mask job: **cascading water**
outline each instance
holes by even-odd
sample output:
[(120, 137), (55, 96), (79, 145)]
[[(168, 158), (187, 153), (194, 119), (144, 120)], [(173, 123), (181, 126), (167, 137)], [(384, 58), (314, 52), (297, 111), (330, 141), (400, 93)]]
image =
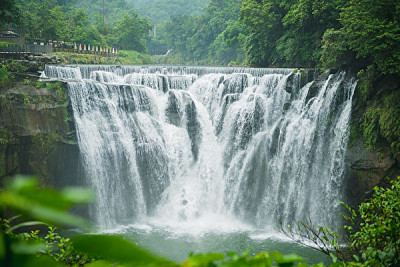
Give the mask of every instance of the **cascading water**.
[(85, 168), (87, 183), (97, 192), (97, 199), (91, 210), (93, 217), (101, 228), (108, 229), (119, 225), (137, 222), (159, 224), (178, 227), (195, 224), (219, 230), (222, 218), (243, 222), (255, 228), (272, 229), (281, 222), (290, 223), (303, 220), (307, 217), (320, 224), (335, 225), (337, 218), (336, 200), (343, 200), (344, 160), (348, 138), (352, 98), (356, 83), (341, 72), (301, 85), (301, 74), (290, 69), (253, 69), (239, 68), (103, 66), (47, 66), (43, 77), (67, 79), (76, 124), (78, 140)]

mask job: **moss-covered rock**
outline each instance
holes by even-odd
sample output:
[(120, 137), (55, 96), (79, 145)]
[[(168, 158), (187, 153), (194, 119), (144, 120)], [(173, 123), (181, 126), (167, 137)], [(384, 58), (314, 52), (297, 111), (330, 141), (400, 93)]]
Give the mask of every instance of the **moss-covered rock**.
[(350, 134), (349, 148), (347, 158), (350, 188), (349, 194), (356, 203), (361, 202), (372, 190), (377, 185), (384, 186), (387, 182), (386, 178), (393, 179), (400, 175), (400, 77), (392, 76), (376, 76), (373, 68), (370, 68), (359, 74), (360, 79), (357, 86), (353, 103), (353, 107)]
[(50, 81), (44, 82), (33, 76), (15, 77), (10, 84), (0, 88), (0, 179), (8, 176), (12, 176), (18, 173), (39, 176), (44, 184), (60, 185), (67, 184), (74, 184), (79, 176), (79, 149), (77, 143), (72, 111), (66, 92), (67, 86), (64, 82)]

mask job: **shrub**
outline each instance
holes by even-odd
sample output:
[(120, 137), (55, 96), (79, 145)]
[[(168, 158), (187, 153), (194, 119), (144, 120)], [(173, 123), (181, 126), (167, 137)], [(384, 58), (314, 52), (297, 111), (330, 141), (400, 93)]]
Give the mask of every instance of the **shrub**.
[(0, 84), (4, 84), (8, 82), (9, 80), (10, 75), (6, 67), (2, 66), (0, 68)]
[(360, 230), (354, 230), (354, 226), (344, 226), (350, 232), (350, 241), (354, 250), (359, 254), (355, 258), (367, 266), (399, 266), (400, 262), (400, 176), (396, 180), (392, 181), (390, 187), (386, 188), (378, 187), (374, 187), (374, 193), (371, 199), (360, 205), (358, 209), (358, 218), (356, 212), (347, 206), (350, 215), (344, 217), (347, 221), (354, 222), (358, 219), (360, 220), (359, 226)]

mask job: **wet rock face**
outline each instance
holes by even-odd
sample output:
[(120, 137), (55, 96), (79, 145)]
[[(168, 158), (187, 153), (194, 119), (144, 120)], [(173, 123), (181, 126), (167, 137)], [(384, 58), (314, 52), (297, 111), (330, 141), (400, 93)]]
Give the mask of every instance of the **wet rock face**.
[(201, 127), (199, 122), (197, 119), (197, 110), (195, 104), (192, 99), (185, 107), (185, 110), (187, 118), (186, 126), (190, 140), (191, 140), (191, 147), (193, 156), (195, 160), (196, 161), (197, 161), (199, 152), (199, 148), (201, 141)]
[(348, 148), (346, 161), (348, 165), (348, 195), (350, 199), (350, 203), (359, 204), (366, 198), (370, 196), (375, 186), (384, 186), (388, 182), (384, 179), (400, 175), (400, 169), (395, 159), (386, 155), (386, 156), (377, 152), (367, 151), (361, 139), (349, 149)]
[(223, 81), (223, 86), (222, 97), (223, 97), (228, 94), (243, 93), (243, 90), (247, 87), (248, 87), (249, 82), (248, 81), (248, 75), (246, 74), (232, 74), (232, 78)]
[(0, 179), (17, 174), (36, 175), (42, 179), (42, 183), (61, 186), (76, 184), (79, 178), (79, 149), (76, 142), (76, 136), (71, 107), (70, 106), (65, 93), (66, 85), (58, 82), (57, 92), (48, 88), (52, 84), (37, 84), (35, 79), (28, 82), (17, 82), (11, 88), (0, 90)]
[(178, 127), (181, 126), (181, 119), (179, 113), (178, 101), (176, 95), (171, 91), (169, 91), (168, 100), (168, 105), (166, 109), (166, 116), (169, 123)]
[(194, 159), (197, 160), (198, 158), (199, 148), (201, 141), (201, 127), (199, 122), (197, 118), (197, 109), (195, 103), (187, 92), (171, 90), (168, 97), (168, 104), (166, 110), (166, 116), (169, 123), (178, 127), (186, 127), (189, 137), (191, 141), (191, 147)]
[(21, 85), (17, 85), (17, 86), (5, 92), (2, 96), (2, 104), (0, 107), (0, 118), (1, 126), (20, 136), (33, 136), (40, 133), (45, 133), (57, 131), (61, 132), (68, 131), (68, 125), (64, 121), (64, 112), (66, 111), (66, 107), (61, 105), (57, 102), (56, 94), (44, 88), (34, 88), (33, 86)]

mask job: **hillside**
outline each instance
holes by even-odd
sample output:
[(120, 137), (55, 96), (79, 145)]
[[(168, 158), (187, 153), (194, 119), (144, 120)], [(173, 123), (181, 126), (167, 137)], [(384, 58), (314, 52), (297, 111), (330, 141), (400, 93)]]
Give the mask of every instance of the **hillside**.
[(137, 11), (141, 16), (145, 16), (149, 17), (151, 21), (157, 23), (165, 20), (169, 20), (171, 15), (198, 15), (203, 13), (203, 9), (207, 6), (210, 0), (148, 0), (150, 1), (142, 0), (127, 0), (127, 2), (132, 3)]

